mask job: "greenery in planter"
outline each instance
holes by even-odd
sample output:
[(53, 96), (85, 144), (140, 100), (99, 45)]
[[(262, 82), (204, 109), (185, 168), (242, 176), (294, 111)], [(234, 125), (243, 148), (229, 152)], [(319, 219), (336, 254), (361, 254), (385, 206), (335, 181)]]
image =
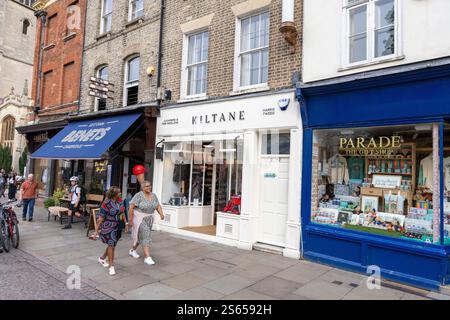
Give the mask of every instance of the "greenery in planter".
[(55, 202), (53, 198), (47, 198), (46, 200), (45, 198), (44, 204), (45, 208), (48, 208), (52, 206), (55, 206)]
[(64, 197), (65, 193), (65, 190), (63, 189), (59, 188), (55, 190), (53, 195), (52, 198), (56, 206), (60, 206), (60, 204), (61, 204), (59, 199)]

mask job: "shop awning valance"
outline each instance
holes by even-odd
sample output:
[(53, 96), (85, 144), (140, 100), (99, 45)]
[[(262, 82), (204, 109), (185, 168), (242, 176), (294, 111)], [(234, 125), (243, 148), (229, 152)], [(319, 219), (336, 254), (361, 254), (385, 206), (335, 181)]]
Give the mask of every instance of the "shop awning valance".
[(127, 131), (142, 114), (138, 113), (103, 118), (78, 121), (70, 123), (62, 130), (30, 156), (33, 158), (63, 159), (100, 159), (105, 152)]

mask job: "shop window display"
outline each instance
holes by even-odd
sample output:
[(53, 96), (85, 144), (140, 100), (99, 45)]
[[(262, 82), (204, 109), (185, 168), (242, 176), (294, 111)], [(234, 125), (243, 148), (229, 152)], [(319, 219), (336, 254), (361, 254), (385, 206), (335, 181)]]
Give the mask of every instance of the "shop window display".
[(164, 144), (164, 158), (162, 204), (176, 206), (214, 206), (216, 211), (222, 211), (233, 196), (240, 194), (242, 181), (242, 159), (243, 155), (242, 140), (229, 140), (221, 141), (208, 141), (170, 142)]
[(439, 171), (439, 143), (438, 126), (434, 124), (327, 130), (318, 130), (314, 131), (312, 186), (312, 204), (311, 219), (313, 223), (322, 224), (359, 231), (431, 243), (439, 242), (439, 219), (440, 215), (439, 196), (439, 175), (434, 174)]

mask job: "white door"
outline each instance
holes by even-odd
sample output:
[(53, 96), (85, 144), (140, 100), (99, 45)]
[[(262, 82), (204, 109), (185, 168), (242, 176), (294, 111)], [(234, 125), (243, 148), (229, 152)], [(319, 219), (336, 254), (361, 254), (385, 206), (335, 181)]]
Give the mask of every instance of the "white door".
[(261, 160), (261, 167), (260, 171), (261, 179), (261, 220), (260, 237), (259, 242), (280, 246), (285, 246), (286, 236), (286, 226), (288, 213), (289, 177), (289, 157), (263, 157)]

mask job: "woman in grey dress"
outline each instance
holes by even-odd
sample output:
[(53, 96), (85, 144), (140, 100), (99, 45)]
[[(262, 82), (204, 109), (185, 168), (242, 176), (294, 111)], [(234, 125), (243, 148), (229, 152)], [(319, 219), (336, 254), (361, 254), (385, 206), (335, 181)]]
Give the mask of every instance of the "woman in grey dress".
[(164, 215), (158, 199), (156, 195), (152, 193), (151, 184), (149, 181), (144, 181), (142, 185), (144, 190), (136, 194), (130, 202), (129, 213), (129, 227), (132, 227), (133, 247), (129, 252), (129, 255), (135, 258), (140, 258), (136, 251), (139, 244), (143, 246), (144, 256), (145, 256), (144, 263), (150, 265), (156, 264), (150, 256), (150, 246), (152, 242), (151, 236), (151, 232), (153, 221), (153, 214), (156, 209), (163, 221)]

